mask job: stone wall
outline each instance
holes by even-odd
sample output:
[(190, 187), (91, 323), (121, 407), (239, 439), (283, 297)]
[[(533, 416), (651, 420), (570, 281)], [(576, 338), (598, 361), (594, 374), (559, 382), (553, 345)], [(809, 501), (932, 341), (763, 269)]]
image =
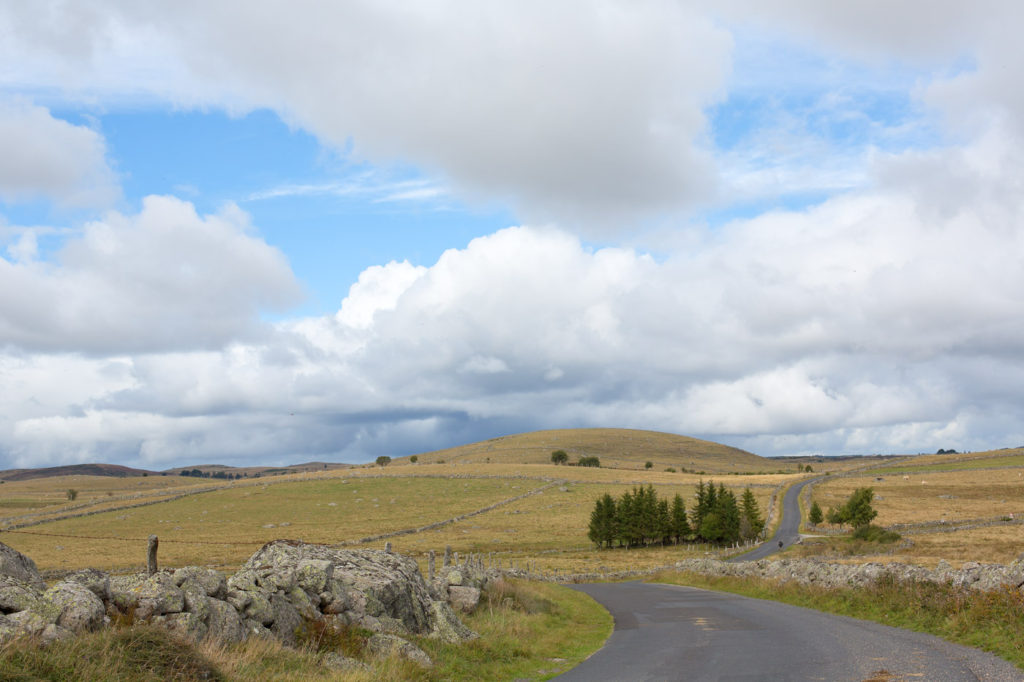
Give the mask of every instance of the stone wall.
[[(209, 568), (192, 567), (115, 577), (94, 569), (79, 571), (48, 587), (41, 578), (33, 560), (0, 542), (0, 642), (22, 635), (35, 635), (47, 642), (104, 627), (117, 618), (156, 624), (194, 640), (209, 637), (238, 642), (252, 636), (273, 637), (293, 646), (304, 625), (312, 620), (338, 626), (359, 626), (380, 634), (370, 642), (372, 649), (394, 649), (422, 663), (426, 655), (399, 637), (416, 634), (457, 642), (477, 637), (457, 617), (448, 602), (464, 603), (424, 580), (414, 559), (387, 551), (342, 549), (279, 539), (260, 548), (234, 575), (226, 576)], [(465, 580), (475, 580), (481, 588), (485, 580), (465, 569)], [(445, 587), (459, 582), (445, 574)]]

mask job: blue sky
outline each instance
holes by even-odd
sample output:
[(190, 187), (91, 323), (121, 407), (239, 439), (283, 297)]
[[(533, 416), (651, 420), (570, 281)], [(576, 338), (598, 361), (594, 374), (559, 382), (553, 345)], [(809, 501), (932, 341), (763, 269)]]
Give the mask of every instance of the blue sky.
[(299, 4), (285, 15), (272, 3), (256, 3), (236, 17), (221, 2), (155, 9), (101, 0), (72, 12), (61, 3), (0, 2), (0, 268), (0, 468), (102, 460), (160, 468), (209, 461), (280, 464), (309, 459), (364, 461), (381, 454), (408, 454), (531, 429), (592, 426), (646, 428), (711, 438), (767, 455), (979, 449), (1024, 444), (1019, 397), (1000, 387), (1022, 374), (1021, 138), (1024, 105), (1012, 94), (1024, 61), (1011, 30), (1017, 11), (995, 2), (968, 13), (953, 5), (930, 6), (926, 22), (913, 1), (889, 8), (882, 28), (873, 2), (855, 8), (792, 0), (775, 3), (496, 3), (471, 10), (443, 1), (411, 9), (393, 3)]

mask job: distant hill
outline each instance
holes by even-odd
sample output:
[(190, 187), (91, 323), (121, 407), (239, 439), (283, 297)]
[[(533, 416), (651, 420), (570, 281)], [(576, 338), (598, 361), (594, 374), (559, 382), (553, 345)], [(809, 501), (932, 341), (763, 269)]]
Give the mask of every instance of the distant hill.
[(641, 469), (647, 461), (651, 461), (654, 469), (661, 471), (668, 467), (713, 473), (744, 472), (767, 472), (779, 470), (779, 463), (740, 449), (709, 441), (678, 435), (652, 431), (603, 428), (549, 430), (504, 436), (476, 443), (425, 453), (418, 456), (419, 462), (480, 462), (538, 464), (551, 462), (551, 452), (564, 449), (571, 464), (583, 456), (598, 456), (602, 466)]
[(154, 475), (161, 475), (159, 472), (111, 464), (95, 463), (83, 464), (31, 469), (16, 469), (0, 471), (0, 480), (15, 481), (51, 477), (76, 475), (118, 477), (136, 477)]
[(282, 466), (261, 466), (237, 467), (215, 464), (205, 464), (171, 468), (165, 471), (170, 475), (182, 475), (182, 472), (188, 472), (184, 475), (191, 475), (198, 470), (203, 477), (222, 478), (229, 476), (235, 478), (305, 473), (320, 471), (350, 468), (354, 465), (344, 463), (308, 462), (306, 463)]
[(299, 464), (277, 467), (262, 466), (236, 467), (214, 464), (207, 464), (174, 468), (163, 471), (147, 470), (112, 464), (95, 463), (30, 469), (14, 469), (0, 471), (0, 480), (19, 481), (40, 478), (77, 475), (84, 476), (128, 477), (181, 475), (182, 470), (190, 472), (198, 470), (203, 478), (232, 478), (279, 475), (349, 468), (354, 465), (342, 463), (310, 462)]

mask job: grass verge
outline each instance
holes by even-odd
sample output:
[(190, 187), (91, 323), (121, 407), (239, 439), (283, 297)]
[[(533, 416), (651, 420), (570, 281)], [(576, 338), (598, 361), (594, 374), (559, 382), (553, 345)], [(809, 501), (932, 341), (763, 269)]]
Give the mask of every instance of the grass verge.
[[(322, 636), (300, 651), (288, 648), (273, 640), (256, 638), (234, 645), (208, 641), (197, 645), (176, 639), (157, 627), (142, 625), (116, 627), (57, 642), (43, 648), (30, 640), (16, 640), (0, 647), (0, 680), (14, 682), (79, 680), (112, 682), (180, 680), (244, 681), (271, 680), (282, 682), (313, 680), (360, 682), (387, 679), (431, 682), (435, 680), (522, 679), (545, 680), (569, 669), (597, 650), (613, 630), (611, 616), (587, 595), (558, 585), (508, 581), (491, 589), (475, 613), (464, 618), (466, 624), (480, 634), (480, 638), (457, 646), (426, 638), (413, 638), (435, 663), (429, 670), (402, 659), (363, 657), (359, 642), (347, 641), (362, 633), (354, 631), (332, 651)], [(330, 665), (333, 654), (360, 655), (365, 665), (342, 670)]]
[(696, 587), (778, 601), (826, 612), (844, 615), (935, 635), (950, 641), (984, 650), (1003, 658), (1024, 669), (1024, 594), (1012, 587), (984, 593), (964, 587), (926, 582), (900, 582), (889, 576), (870, 586), (854, 588), (834, 589), (793, 584), (780, 584), (770, 580), (707, 576), (691, 573), (666, 573), (653, 577), (652, 581)]

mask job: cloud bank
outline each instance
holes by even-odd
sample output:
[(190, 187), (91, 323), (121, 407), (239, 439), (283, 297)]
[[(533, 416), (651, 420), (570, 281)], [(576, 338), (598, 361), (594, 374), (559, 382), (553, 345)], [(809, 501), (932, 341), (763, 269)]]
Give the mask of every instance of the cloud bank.
[[(24, 71), (0, 74), (0, 85), (15, 90), (29, 82), (101, 99), (134, 96), (241, 111), (266, 106), (334, 148), (379, 163), (412, 161), (468, 196), (507, 201), (525, 224), (476, 239), (429, 264), (369, 264), (332, 316), (268, 321), (267, 311), (285, 311), (302, 293), (286, 260), (234, 206), (210, 216), (173, 197), (149, 197), (138, 211), (112, 209), (76, 232), (52, 259), (40, 259), (31, 228), (16, 228), (0, 264), (0, 456), (13, 466), (104, 459), (158, 466), (197, 461), (287, 461), (410, 453), (533, 428), (609, 425), (658, 429), (722, 440), (765, 454), (800, 452), (897, 452), (1024, 445), (1020, 384), (1024, 378), (1024, 103), (1019, 88), (1024, 60), (1013, 30), (1020, 10), (985, 2), (966, 12), (960, 3), (830, 5), (795, 1), (770, 4), (669, 3), (497, 4), (296, 3), (285, 20), (271, 3), (252, 2), (243, 13), (224, 3), (185, 2), (163, 8), (111, 0), (72, 10), (57, 2), (44, 5), (54, 21), (38, 22), (38, 6), (0, 5), (0, 55), (23, 62)], [(913, 65), (927, 74), (907, 96), (940, 121), (941, 139), (917, 149), (861, 149), (859, 165), (816, 204), (763, 211), (710, 226), (679, 212), (709, 200), (729, 180), (731, 157), (713, 148), (708, 108), (729, 96), (736, 27), (799, 43), (827, 59)], [(9, 201), (41, 195), (76, 203), (116, 188), (101, 135), (20, 100), (0, 110), (0, 138), (30, 150), (19, 165), (0, 160), (0, 196)], [(660, 249), (591, 246), (579, 236), (608, 235), (653, 218), (665, 225)], [(780, 193), (795, 183), (783, 173), (773, 186)]]

